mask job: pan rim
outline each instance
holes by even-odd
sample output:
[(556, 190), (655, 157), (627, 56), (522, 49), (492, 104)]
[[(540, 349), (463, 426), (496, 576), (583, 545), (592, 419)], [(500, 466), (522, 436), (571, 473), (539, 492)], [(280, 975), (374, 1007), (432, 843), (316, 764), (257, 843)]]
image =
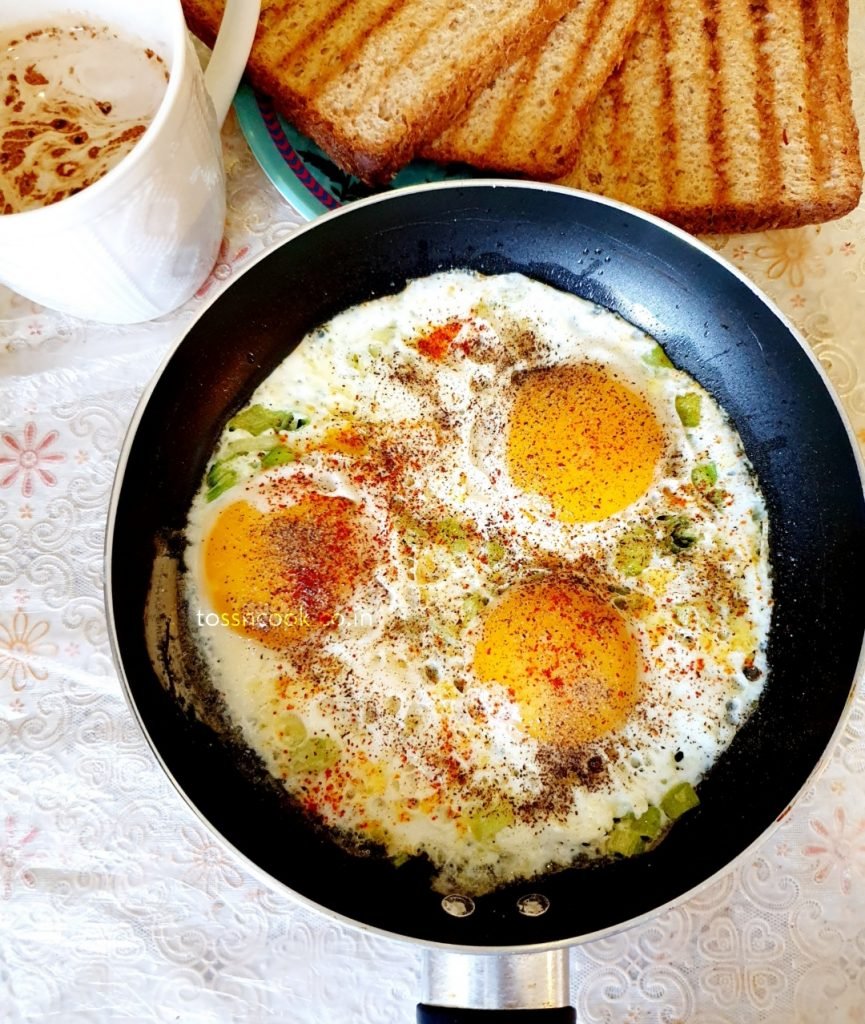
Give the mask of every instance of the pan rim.
[(510, 945), (466, 945), (419, 938), (369, 924), (343, 914), (301, 894), (267, 872), (233, 844), (198, 808), (167, 766), (143, 720), (129, 683), (117, 635), (113, 597), (112, 558), (117, 512), (129, 458), (143, 415), (170, 362), (195, 326), (232, 286), (263, 260), (324, 223), (380, 203), (399, 202), (402, 197), (445, 190), (498, 189), (554, 193), (603, 206), (647, 222), (708, 257), (744, 285), (785, 328), (805, 354), (828, 393), (852, 451), (862, 492), (865, 498), (865, 459), (836, 389), (804, 337), (772, 299), (733, 264), (701, 239), (651, 214), (618, 201), (565, 186), (514, 179), (480, 178), (471, 180), (426, 183), (376, 195), (326, 213), (302, 225), (288, 237), (264, 248), (222, 289), (204, 303), (171, 344), (137, 402), (121, 446), (110, 495), (103, 554), (103, 592), (111, 653), (124, 699), (165, 776), (209, 833), (227, 850), (240, 859), (251, 874), (298, 905), (358, 931), (418, 947), (493, 956), (511, 953), (543, 953), (578, 945), (629, 930), (689, 900), (738, 866), (742, 860), (769, 839), (809, 787), (815, 783), (828, 763), (828, 755), (847, 725), (858, 688), (865, 680), (865, 640), (864, 636), (843, 709), (814, 767), (783, 810), (752, 842), (706, 879), (668, 901), (634, 917), (594, 931), (547, 942)]

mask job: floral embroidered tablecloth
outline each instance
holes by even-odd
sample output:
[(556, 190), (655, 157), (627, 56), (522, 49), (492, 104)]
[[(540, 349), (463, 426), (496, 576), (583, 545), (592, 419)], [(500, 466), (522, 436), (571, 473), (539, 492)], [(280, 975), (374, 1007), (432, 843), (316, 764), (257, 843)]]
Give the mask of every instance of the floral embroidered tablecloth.
[[(186, 1024), (353, 1021), (369, 1024), (409, 1024), (419, 990), (420, 956), (414, 948), (331, 923), (263, 886), (208, 834), (163, 776), (125, 705), (110, 657), (101, 589), (104, 524), (117, 453), (138, 397), (168, 348), (197, 314), (255, 255), (290, 235), (301, 219), (279, 198), (252, 159), (234, 123), (224, 132), (230, 211), (226, 240), (215, 273), (183, 311), (145, 326), (105, 329), (50, 313), (0, 290), (0, 1024), (182, 1021)], [(573, 998), (583, 1024), (769, 1024), (865, 1022), (865, 694), (861, 693), (822, 773), (775, 832), (734, 869), (690, 900), (643, 925), (572, 951)], [(707, 240), (763, 287), (799, 327), (836, 386), (860, 441), (865, 446), (865, 206), (839, 222), (819, 227)], [(865, 0), (854, 0), (851, 48), (859, 122), (865, 126)]]

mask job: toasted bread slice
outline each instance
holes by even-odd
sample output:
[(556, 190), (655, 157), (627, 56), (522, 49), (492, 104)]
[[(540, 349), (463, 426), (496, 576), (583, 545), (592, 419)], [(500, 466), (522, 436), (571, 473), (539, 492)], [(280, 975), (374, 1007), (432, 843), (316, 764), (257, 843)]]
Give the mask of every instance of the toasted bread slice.
[[(412, 158), (423, 141), (440, 133), (499, 72), (541, 42), (576, 0), (263, 0), (259, 26), (247, 68), (251, 83), (272, 97), (278, 109), (300, 130), (315, 140), (339, 165), (369, 183), (383, 183)], [(212, 46), (225, 0), (182, 0), (189, 27), (206, 43)]]
[(563, 184), (600, 193), (655, 213), (693, 232), (736, 232), (813, 223), (839, 217), (857, 206), (863, 185), (847, 55), (848, 0), (660, 0), (632, 41), (628, 55), (606, 85), (588, 117), (575, 166), (560, 180)]
[(513, 172), (544, 180), (560, 176), (572, 165), (584, 116), (624, 53), (645, 4), (644, 0), (578, 0), (576, 6), (559, 22), (543, 44), (511, 66), (478, 96), (459, 120), (444, 133), (421, 148), (421, 154), (441, 162), (465, 162), (484, 169)]

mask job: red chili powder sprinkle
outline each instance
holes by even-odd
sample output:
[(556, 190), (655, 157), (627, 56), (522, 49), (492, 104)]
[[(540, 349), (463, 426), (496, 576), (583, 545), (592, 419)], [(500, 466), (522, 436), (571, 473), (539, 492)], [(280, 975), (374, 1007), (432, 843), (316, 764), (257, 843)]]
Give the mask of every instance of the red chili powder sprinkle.
[(417, 343), (417, 348), (420, 353), (434, 360), (439, 361), (443, 360), (451, 351), (453, 343), (461, 328), (461, 322), (453, 321), (434, 328), (430, 333), (420, 338)]

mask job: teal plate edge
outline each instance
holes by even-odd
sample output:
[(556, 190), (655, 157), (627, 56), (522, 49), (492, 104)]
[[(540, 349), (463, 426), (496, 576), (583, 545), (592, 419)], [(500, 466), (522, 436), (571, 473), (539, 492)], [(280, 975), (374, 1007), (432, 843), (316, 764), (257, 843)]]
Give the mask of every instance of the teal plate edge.
[(268, 178), (281, 195), (305, 218), (311, 219), (352, 201), (384, 191), (426, 183), (480, 177), (479, 173), (464, 164), (439, 165), (419, 159), (406, 167), (384, 188), (372, 188), (338, 168), (316, 144), (299, 133), (277, 113), (270, 100), (243, 83), (234, 98), (234, 110), (242, 132), (253, 154)]

